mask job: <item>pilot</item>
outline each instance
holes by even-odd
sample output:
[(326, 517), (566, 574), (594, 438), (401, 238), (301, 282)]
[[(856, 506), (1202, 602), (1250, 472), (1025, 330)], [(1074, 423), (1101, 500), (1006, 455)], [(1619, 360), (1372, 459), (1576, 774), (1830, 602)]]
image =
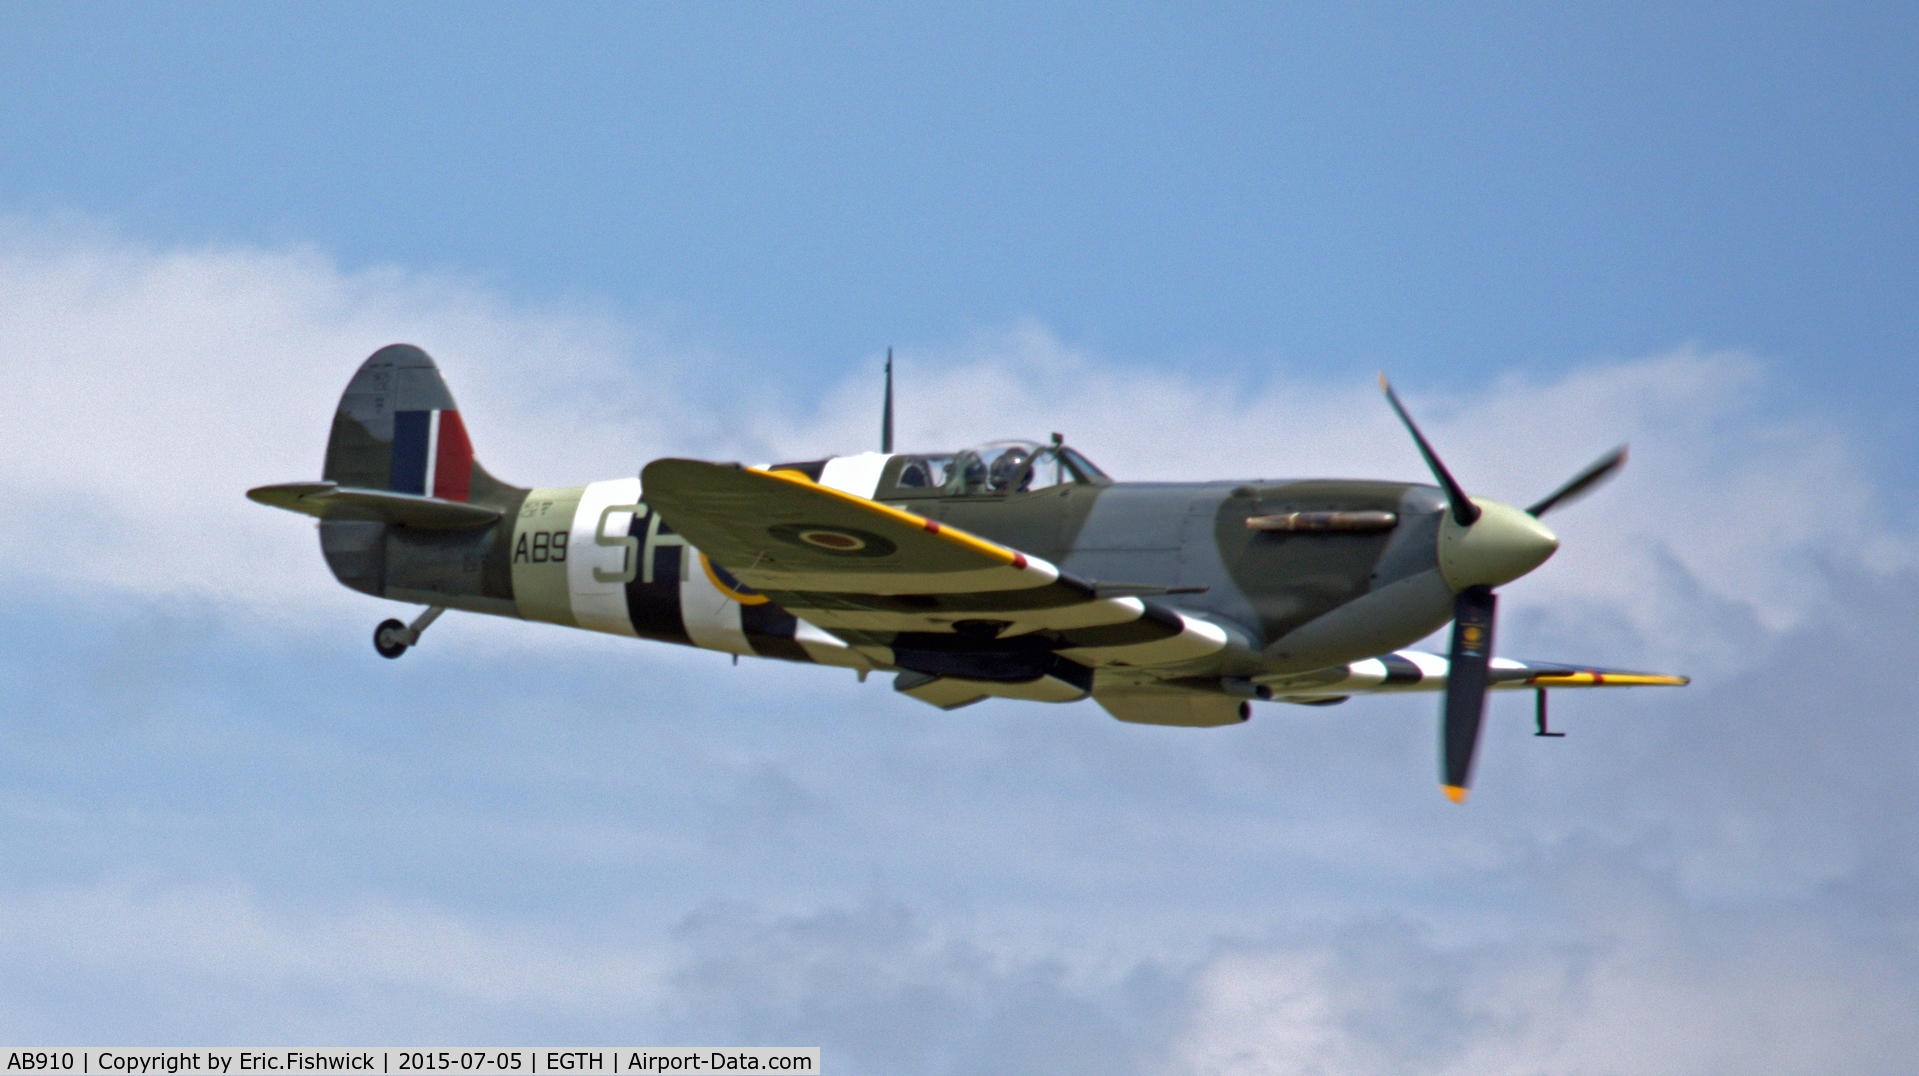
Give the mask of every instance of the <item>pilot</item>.
[(1022, 447), (1012, 447), (1007, 449), (996, 458), (991, 467), (991, 489), (1001, 492), (1013, 492), (1017, 483), (1018, 490), (1024, 490), (1030, 482), (1031, 472), (1027, 465), (1031, 455)]
[(974, 494), (986, 490), (988, 474), (986, 467), (976, 452), (968, 450), (959, 454), (954, 461), (953, 470), (948, 479), (948, 489), (967, 494)]

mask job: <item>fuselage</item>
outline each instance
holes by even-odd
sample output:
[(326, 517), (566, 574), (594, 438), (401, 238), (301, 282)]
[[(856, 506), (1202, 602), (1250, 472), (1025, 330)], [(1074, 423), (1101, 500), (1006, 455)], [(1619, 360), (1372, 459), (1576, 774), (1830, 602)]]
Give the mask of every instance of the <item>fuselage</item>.
[[(877, 500), (1041, 558), (1107, 592), (1137, 595), (1149, 603), (1203, 614), (1235, 636), (1215, 671), (1228, 677), (1300, 671), (1366, 658), (1408, 645), (1447, 623), (1455, 593), (1441, 569), (1444, 493), (1429, 485), (1362, 480), (1232, 481), (1189, 483), (1115, 483), (1070, 450), (1062, 450), (1052, 474), (996, 484), (983, 468), (972, 482), (957, 468), (977, 462), (964, 455), (867, 454), (776, 466), (805, 474), (815, 482)], [(648, 508), (637, 476), (559, 488), (476, 490), (475, 500), (497, 500), (502, 519), (480, 530), (425, 530), (374, 521), (327, 519), (321, 525), (323, 551), (340, 582), (365, 592), (403, 601), (523, 618), (733, 653), (869, 669), (888, 665), (786, 612), (712, 564)]]

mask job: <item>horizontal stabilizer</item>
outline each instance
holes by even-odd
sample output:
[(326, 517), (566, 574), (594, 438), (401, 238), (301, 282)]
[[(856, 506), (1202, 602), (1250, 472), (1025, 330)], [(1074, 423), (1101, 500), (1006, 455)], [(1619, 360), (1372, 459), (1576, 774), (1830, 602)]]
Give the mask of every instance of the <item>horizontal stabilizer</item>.
[(488, 526), (501, 518), (501, 510), (483, 505), (392, 491), (342, 487), (332, 481), (291, 483), (259, 487), (249, 490), (246, 495), (256, 502), (325, 519), (374, 521), (426, 530), (463, 530)]

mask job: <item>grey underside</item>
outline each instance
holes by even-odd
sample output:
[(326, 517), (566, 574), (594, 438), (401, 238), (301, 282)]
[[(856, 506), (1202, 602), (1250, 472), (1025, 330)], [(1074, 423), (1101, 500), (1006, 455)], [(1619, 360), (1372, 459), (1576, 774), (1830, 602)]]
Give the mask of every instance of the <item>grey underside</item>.
[(497, 552), (496, 530), (504, 524), (459, 531), (433, 531), (391, 526), (377, 521), (325, 520), (319, 528), (323, 556), (339, 581), (350, 588), (375, 596), (517, 617), (512, 595), (509, 569)]

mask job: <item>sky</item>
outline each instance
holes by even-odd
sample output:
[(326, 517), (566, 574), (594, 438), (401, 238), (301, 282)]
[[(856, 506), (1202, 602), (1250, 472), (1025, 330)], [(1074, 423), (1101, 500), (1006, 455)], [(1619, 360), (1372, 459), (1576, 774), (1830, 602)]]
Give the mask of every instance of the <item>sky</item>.
[[(417, 5), (50, 5), (10, 14), (0, 45), (0, 360), (11, 403), (0, 429), (0, 566), (10, 598), (0, 619), (0, 1041), (29, 1045), (820, 1045), (834, 1073), (1897, 1073), (1919, 1054), (1919, 731), (1915, 432), (1919, 19), (1901, 6), (1341, 8), (725, 6)], [(1633, 459), (1614, 483), (1554, 517), (1559, 555), (1502, 592), (1501, 652), (1691, 674), (1687, 689), (1555, 695), (1560, 741), (1531, 738), (1529, 699), (1495, 698), (1470, 805), (1450, 805), (1434, 787), (1437, 699), (1360, 699), (1332, 709), (1261, 705), (1247, 725), (1213, 731), (1124, 726), (1095, 708), (993, 701), (945, 714), (843, 671), (785, 666), (480, 616), (447, 615), (399, 662), (372, 653), (372, 625), (409, 610), (335, 584), (306, 521), (244, 500), (248, 486), (317, 477), (332, 408), (362, 358), (398, 340), (436, 356), (489, 470), (523, 486), (630, 476), (650, 458), (797, 459), (877, 447), (879, 363), (897, 351), (900, 445), (931, 449), (1056, 430), (1121, 479), (1425, 475), (1371, 379), (1383, 367), (1469, 490), (1524, 505), (1621, 441)]]

